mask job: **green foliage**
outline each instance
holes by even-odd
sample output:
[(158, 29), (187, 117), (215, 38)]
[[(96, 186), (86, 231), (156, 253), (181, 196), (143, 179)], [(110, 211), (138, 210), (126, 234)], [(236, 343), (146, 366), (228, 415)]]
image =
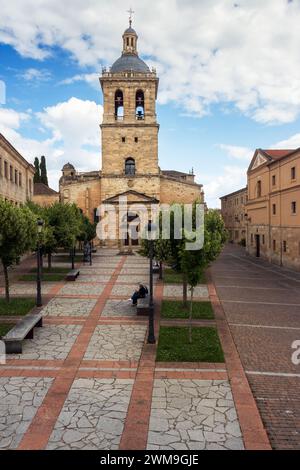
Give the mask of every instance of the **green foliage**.
[(37, 234), (36, 217), (28, 207), (19, 207), (15, 206), (10, 203), (0, 199), (0, 258), (4, 269), (6, 298), (8, 302), (9, 298), (9, 292), (8, 267), (20, 261), (20, 257), (28, 251), (32, 249), (36, 246)]
[(81, 213), (81, 222), (80, 233), (77, 239), (80, 241), (88, 242), (92, 240), (96, 237), (96, 223), (91, 223), (89, 219)]
[(40, 182), (48, 186), (48, 180), (47, 176), (46, 161), (45, 156), (41, 156), (40, 167)]
[(6, 324), (8, 323), (1, 324), (0, 322), (0, 339), (6, 335), (6, 334), (16, 325), (12, 323)]
[(189, 343), (189, 335), (188, 328), (184, 327), (160, 327), (159, 340), (157, 351), (156, 361), (169, 362), (224, 362), (224, 356), (216, 328), (208, 327), (194, 327), (192, 330), (193, 343)]
[(25, 315), (30, 312), (30, 311), (35, 305), (35, 299), (31, 298), (12, 298), (8, 304), (5, 300), (6, 299), (0, 299), (0, 316), (21, 316)]
[(39, 161), (38, 157), (35, 157), (34, 162), (35, 171), (33, 181), (35, 183), (39, 183), (41, 182), (40, 169)]
[[(188, 318), (189, 314), (189, 307), (190, 305), (188, 301), (187, 307), (184, 307), (183, 303), (180, 301), (167, 300), (163, 300), (162, 303), (161, 314), (162, 318)], [(193, 302), (193, 317), (196, 319), (213, 319), (214, 315), (211, 303), (207, 301), (201, 301), (197, 302)]]

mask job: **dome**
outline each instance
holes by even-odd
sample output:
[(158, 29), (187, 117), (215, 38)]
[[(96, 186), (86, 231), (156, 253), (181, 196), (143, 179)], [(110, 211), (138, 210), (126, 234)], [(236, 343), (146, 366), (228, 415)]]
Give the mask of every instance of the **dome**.
[(68, 162), (68, 163), (63, 166), (62, 171), (69, 170), (75, 170), (75, 168), (72, 164)]
[(122, 56), (116, 60), (110, 69), (111, 73), (116, 73), (128, 71), (131, 71), (143, 73), (150, 73), (150, 70), (146, 63), (136, 55), (134, 54), (122, 54)]
[(137, 34), (135, 30), (130, 26), (130, 27), (125, 30), (124, 33), (125, 34), (133, 34), (137, 36)]

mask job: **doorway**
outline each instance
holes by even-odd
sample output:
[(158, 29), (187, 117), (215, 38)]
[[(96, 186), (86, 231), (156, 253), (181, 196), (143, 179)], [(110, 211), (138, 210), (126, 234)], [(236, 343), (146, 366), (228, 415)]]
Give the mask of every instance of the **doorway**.
[(259, 259), (260, 255), (260, 235), (258, 234), (255, 235), (256, 249), (256, 257), (258, 257)]

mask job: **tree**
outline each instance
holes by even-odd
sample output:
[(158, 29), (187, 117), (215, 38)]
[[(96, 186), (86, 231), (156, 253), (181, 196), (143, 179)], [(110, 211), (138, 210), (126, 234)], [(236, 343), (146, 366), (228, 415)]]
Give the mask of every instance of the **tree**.
[(5, 296), (8, 303), (10, 298), (9, 291), (9, 283), (8, 268), (15, 263), (19, 262), (21, 256), (29, 250), (35, 247), (37, 238), (36, 217), (30, 210), (28, 207), (17, 207), (8, 202), (0, 199), (0, 258), (3, 266), (5, 281)]
[(41, 156), (40, 167), (40, 182), (48, 186), (48, 180), (47, 176), (46, 161), (45, 156)]
[(96, 237), (96, 223), (91, 223), (89, 219), (81, 213), (81, 223), (80, 232), (78, 236), (77, 235), (77, 240), (85, 242), (89, 242), (92, 240)]
[(41, 181), (40, 170), (40, 166), (38, 157), (35, 157), (34, 162), (35, 171), (33, 181), (35, 183), (40, 183)]
[[(192, 320), (193, 300), (194, 290), (197, 285), (200, 282), (204, 268), (207, 266), (207, 262), (205, 248), (205, 243), (203, 248), (199, 250), (185, 250), (185, 243), (181, 247), (179, 255), (180, 257), (180, 262), (181, 270), (183, 274), (190, 289), (191, 295), (190, 299), (189, 320), (189, 342), (192, 343)], [(187, 242), (192, 242), (194, 238), (195, 233), (189, 234), (185, 232), (184, 241)]]

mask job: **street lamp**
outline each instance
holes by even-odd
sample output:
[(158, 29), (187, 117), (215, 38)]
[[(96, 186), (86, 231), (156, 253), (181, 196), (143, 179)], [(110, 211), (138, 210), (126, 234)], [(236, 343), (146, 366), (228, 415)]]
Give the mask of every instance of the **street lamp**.
[(147, 342), (150, 344), (155, 344), (156, 342), (154, 327), (154, 313), (153, 290), (153, 265), (154, 245), (155, 233), (156, 229), (156, 225), (149, 220), (147, 230), (148, 234), (149, 246), (149, 257), (150, 261), (149, 268), (149, 318), (148, 337)]
[(42, 304), (41, 286), (42, 270), (42, 262), (41, 255), (42, 257), (41, 250), (40, 235), (42, 231), (44, 223), (43, 219), (38, 219), (37, 222), (38, 241), (37, 244), (37, 287), (36, 306), (41, 308)]

